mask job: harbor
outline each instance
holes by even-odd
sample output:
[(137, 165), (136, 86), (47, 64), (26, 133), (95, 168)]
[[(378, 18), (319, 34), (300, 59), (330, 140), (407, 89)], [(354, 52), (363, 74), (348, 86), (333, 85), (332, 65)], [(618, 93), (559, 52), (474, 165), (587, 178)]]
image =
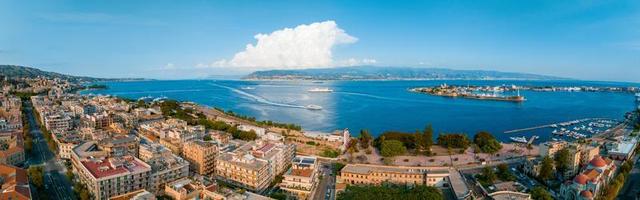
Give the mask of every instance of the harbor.
[(444, 84), (435, 87), (431, 87), (413, 88), (409, 90), (412, 92), (424, 93), (432, 95), (455, 98), (459, 97), (463, 98), (481, 100), (501, 101), (516, 102), (523, 102), (527, 99), (525, 97), (520, 95), (519, 89), (514, 85), (511, 87), (516, 90), (516, 95), (505, 95), (504, 93), (506, 90), (500, 87), (487, 87), (469, 86), (463, 87)]

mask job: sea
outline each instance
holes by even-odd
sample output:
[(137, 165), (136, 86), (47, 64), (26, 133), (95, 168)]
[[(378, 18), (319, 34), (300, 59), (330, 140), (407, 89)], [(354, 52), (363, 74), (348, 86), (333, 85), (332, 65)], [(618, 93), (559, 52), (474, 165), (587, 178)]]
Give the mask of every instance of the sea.
[[(442, 133), (465, 133), (471, 137), (479, 131), (489, 131), (502, 141), (509, 141), (509, 137), (522, 136), (529, 137), (536, 135), (540, 137), (539, 141), (549, 140), (553, 136), (550, 128), (511, 133), (505, 131), (588, 118), (602, 118), (620, 121), (624, 119), (624, 115), (636, 107), (634, 94), (618, 92), (549, 92), (519, 91), (527, 100), (520, 103), (501, 101), (493, 101), (442, 97), (410, 92), (410, 88), (442, 85), (474, 85), (493, 86), (506, 85), (529, 86), (573, 86), (616, 87), (640, 87), (640, 84), (631, 83), (579, 81), (559, 81), (461, 80), (387, 81), (256, 81), (234, 80), (146, 80), (127, 82), (106, 82), (108, 89), (82, 91), (83, 94), (112, 95), (134, 99), (146, 97), (159, 98), (167, 98), (198, 103), (211, 107), (215, 107), (264, 120), (299, 124), (307, 131), (330, 133), (336, 130), (349, 129), (353, 135), (357, 136), (360, 130), (366, 129), (375, 136), (387, 131), (413, 132), (424, 129), (429, 124), (433, 126), (436, 135)], [(328, 88), (334, 91), (329, 93), (314, 93), (307, 91), (314, 88)], [(310, 105), (322, 106), (322, 110), (311, 110), (304, 107)]]

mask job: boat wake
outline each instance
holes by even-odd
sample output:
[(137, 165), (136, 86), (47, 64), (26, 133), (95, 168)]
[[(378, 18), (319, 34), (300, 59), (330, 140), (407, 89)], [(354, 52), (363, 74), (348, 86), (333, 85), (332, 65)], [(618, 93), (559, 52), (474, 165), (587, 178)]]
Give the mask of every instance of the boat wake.
[(260, 96), (255, 95), (238, 89), (218, 84), (216, 84), (212, 83), (211, 85), (223, 88), (228, 89), (243, 96), (248, 97), (256, 101), (257, 102), (274, 106), (287, 107), (291, 108), (295, 108), (308, 109), (306, 108), (308, 107), (299, 105), (289, 104), (274, 102)]
[(110, 94), (114, 95), (118, 95), (135, 94), (156, 94), (161, 93), (159, 94), (166, 93), (170, 93), (189, 92), (197, 92), (206, 91), (202, 89), (186, 89), (184, 90), (169, 90), (151, 91), (140, 91), (122, 92), (113, 92)]
[(359, 96), (367, 97), (377, 99), (383, 100), (396, 101), (408, 101), (410, 100), (397, 98), (392, 98), (379, 96), (368, 94), (363, 93), (349, 92), (336, 92), (334, 93), (343, 94)]

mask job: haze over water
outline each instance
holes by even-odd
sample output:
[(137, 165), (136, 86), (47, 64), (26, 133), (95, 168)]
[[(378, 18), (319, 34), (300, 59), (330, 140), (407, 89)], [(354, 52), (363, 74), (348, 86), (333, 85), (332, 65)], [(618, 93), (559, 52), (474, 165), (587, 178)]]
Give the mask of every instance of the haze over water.
[[(369, 129), (375, 136), (386, 130), (409, 131), (421, 130), (428, 124), (432, 124), (436, 132), (459, 133), (467, 133), (471, 136), (478, 131), (483, 130), (495, 133), (498, 138), (506, 141), (511, 136), (516, 136), (536, 134), (544, 139), (549, 137), (549, 133), (542, 130), (517, 134), (503, 134), (504, 131), (585, 118), (607, 118), (622, 120), (625, 113), (632, 110), (635, 104), (633, 94), (627, 93), (597, 92), (544, 92), (520, 91), (528, 100), (522, 103), (447, 98), (409, 92), (408, 88), (439, 85), (444, 83), (452, 85), (489, 85), (550, 86), (638, 86), (638, 84), (599, 82), (569, 81), (453, 81), (449, 80), (425, 81), (325, 81), (321, 83), (306, 81), (252, 81), (210, 80), (181, 80), (169, 81), (109, 82), (106, 90), (86, 91), (82, 93), (109, 94), (135, 99), (146, 96), (163, 97), (184, 101), (191, 101), (208, 106), (221, 108), (265, 120), (299, 124), (306, 130), (327, 132), (348, 127), (355, 135), (361, 129)], [(327, 87), (335, 91), (331, 93), (311, 93), (306, 90), (317, 87)], [(322, 106), (323, 110), (308, 110), (303, 107), (312, 104)]]

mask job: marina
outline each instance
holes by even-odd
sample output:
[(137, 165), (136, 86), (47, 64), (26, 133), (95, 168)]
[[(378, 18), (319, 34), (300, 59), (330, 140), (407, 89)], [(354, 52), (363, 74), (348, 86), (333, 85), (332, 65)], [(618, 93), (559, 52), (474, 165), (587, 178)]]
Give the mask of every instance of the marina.
[[(532, 127), (507, 131), (503, 132), (506, 134), (527, 133), (532, 132), (541, 133), (549, 133), (551, 134), (549, 139), (554, 141), (567, 140), (576, 140), (589, 138), (595, 135), (601, 134), (615, 127), (615, 126), (621, 122), (615, 120), (603, 118), (585, 118), (587, 119), (582, 119), (563, 122)], [(509, 137), (512, 141), (520, 143), (525, 143), (525, 137), (511, 136), (513, 137)]]

